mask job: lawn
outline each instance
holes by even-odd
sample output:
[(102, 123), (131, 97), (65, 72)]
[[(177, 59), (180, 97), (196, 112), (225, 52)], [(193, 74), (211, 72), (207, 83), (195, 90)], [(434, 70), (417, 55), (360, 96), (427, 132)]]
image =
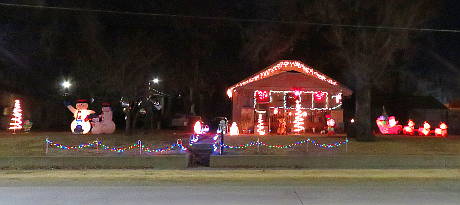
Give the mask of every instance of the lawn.
[[(453, 155), (460, 154), (460, 137), (456, 136), (450, 136), (446, 138), (403, 136), (379, 136), (377, 142), (359, 142), (353, 139), (349, 139), (349, 143), (333, 149), (326, 149), (315, 146), (310, 143), (296, 146), (292, 148), (284, 149), (269, 148), (265, 146), (254, 146), (243, 149), (228, 150), (232, 154), (309, 154), (313, 153), (330, 154), (354, 154), (377, 155), (431, 155), (436, 154)], [(189, 134), (182, 131), (168, 130), (156, 130), (149, 132), (144, 132), (129, 136), (119, 133), (108, 135), (74, 135), (68, 132), (35, 132), (20, 134), (11, 134), (7, 132), (0, 132), (0, 156), (41, 156), (45, 155), (45, 139), (47, 138), (58, 143), (65, 145), (77, 145), (93, 141), (97, 139), (103, 142), (103, 144), (114, 147), (131, 145), (141, 139), (145, 146), (157, 147), (170, 144), (175, 143), (177, 139), (183, 139), (185, 145), (188, 141)], [(320, 144), (332, 144), (336, 142), (343, 142), (346, 138), (337, 136), (266, 136), (246, 135), (248, 136), (225, 136), (225, 143), (229, 145), (239, 145), (258, 140), (269, 145), (286, 145), (308, 139), (316, 140)], [(100, 151), (96, 153), (95, 149), (88, 149), (84, 152), (72, 151), (63, 151), (55, 148), (49, 150), (48, 155), (109, 155), (110, 153)], [(134, 150), (133, 153), (125, 153), (123, 155), (136, 154)]]

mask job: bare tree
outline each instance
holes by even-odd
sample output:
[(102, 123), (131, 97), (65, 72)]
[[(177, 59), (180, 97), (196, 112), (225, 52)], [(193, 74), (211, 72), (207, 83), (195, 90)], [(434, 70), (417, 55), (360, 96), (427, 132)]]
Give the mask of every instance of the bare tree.
[[(404, 29), (390, 30), (392, 29), (346, 28), (337, 26), (333, 26), (326, 30), (327, 39), (337, 48), (332, 51), (343, 61), (345, 68), (344, 72), (351, 72), (355, 85), (356, 107), (355, 117), (357, 121), (356, 125), (356, 137), (360, 140), (367, 141), (371, 141), (375, 140), (371, 127), (373, 120), (371, 117), (371, 93), (372, 87), (381, 85), (387, 69), (392, 65), (396, 53), (402, 51), (407, 48), (413, 38), (417, 33)], [(412, 0), (389, 0), (385, 1), (377, 0), (359, 0), (355, 1), (337, 0), (332, 1), (316, 1), (316, 7), (310, 11), (318, 12), (317, 19), (325, 22), (339, 25), (384, 26), (402, 28), (416, 27), (424, 23), (432, 13), (433, 8), (430, 0), (410, 1)]]

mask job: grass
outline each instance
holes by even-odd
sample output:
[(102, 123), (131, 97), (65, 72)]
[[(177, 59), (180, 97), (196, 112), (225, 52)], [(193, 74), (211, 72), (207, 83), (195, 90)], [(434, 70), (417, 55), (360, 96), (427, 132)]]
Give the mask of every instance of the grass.
[(435, 169), (379, 170), (371, 169), (349, 170), (276, 170), (272, 169), (266, 170), (242, 170), (238, 169), (218, 170), (200, 170), (195, 169), (191, 170), (31, 170), (16, 170), (0, 171), (0, 184), (7, 183), (35, 182), (38, 183), (54, 183), (69, 182), (76, 183), (83, 182), (95, 184), (107, 182), (111, 183), (115, 182), (120, 183), (142, 183), (146, 184), (153, 183), (170, 183), (193, 184), (226, 183), (230, 183), (234, 182), (251, 184), (256, 183), (285, 184), (291, 185), (295, 184), (314, 183), (315, 180), (329, 180), (335, 183), (338, 180), (380, 180), (384, 181), (393, 180), (460, 180), (460, 170), (456, 169)]
[[(309, 145), (302, 145), (293, 149), (281, 150), (269, 149), (261, 146), (258, 152), (256, 147), (249, 148), (244, 151), (231, 151), (232, 154), (305, 154), (314, 152), (317, 153), (338, 154), (343, 155), (349, 154), (382, 155), (392, 154), (393, 155), (456, 155), (460, 154), (460, 137), (456, 136), (450, 136), (446, 138), (402, 136), (379, 136), (376, 142), (359, 142), (351, 138), (345, 153), (345, 146), (332, 150), (326, 150)], [(76, 145), (93, 141), (97, 139), (101, 140), (105, 144), (111, 146), (123, 146), (132, 144), (136, 142), (140, 139), (146, 146), (168, 144), (175, 143), (177, 139), (184, 139), (184, 144), (188, 142), (189, 134), (179, 131), (165, 130), (154, 131), (127, 136), (122, 133), (117, 133), (110, 135), (74, 135), (68, 132), (34, 132), (23, 134), (13, 134), (6, 132), (0, 132), (0, 156), (41, 156), (45, 155), (45, 150), (44, 141), (47, 137), (51, 140), (66, 145)], [(317, 140), (320, 143), (325, 143), (327, 144), (345, 140), (343, 137), (333, 136), (264, 136), (260, 137), (253, 135), (247, 136), (225, 136), (225, 143), (231, 145), (237, 145), (259, 140), (271, 145), (277, 144), (284, 145), (309, 138)], [(92, 151), (81, 152), (69, 151), (59, 151), (53, 148), (48, 155), (97, 155)]]

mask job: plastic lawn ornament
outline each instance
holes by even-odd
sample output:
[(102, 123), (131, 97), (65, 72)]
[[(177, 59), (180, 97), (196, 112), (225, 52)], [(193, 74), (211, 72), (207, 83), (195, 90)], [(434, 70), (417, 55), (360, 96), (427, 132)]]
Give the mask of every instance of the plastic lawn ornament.
[(239, 135), (239, 129), (236, 122), (232, 122), (232, 124), (230, 128), (230, 135), (232, 136)]
[(226, 134), (227, 132), (227, 120), (225, 120), (223, 119), (219, 121), (218, 130), (217, 128), (217, 133)]
[(330, 134), (335, 134), (335, 120), (330, 116), (332, 115), (326, 115), (327, 122), (326, 120), (327, 126), (327, 133)]
[(420, 127), (418, 131), (419, 135), (422, 136), (428, 136), (430, 133), (430, 128), (431, 128), (430, 124), (426, 121), (423, 123), (423, 127)]
[(32, 128), (33, 124), (30, 120), (26, 120), (23, 125), (23, 129), (26, 133), (30, 132), (31, 128)]
[(202, 131), (202, 123), (199, 121), (197, 121), (194, 125), (194, 130), (195, 134), (200, 134), (204, 133)]
[(414, 135), (415, 131), (414, 132), (415, 128), (415, 124), (411, 119), (410, 121), (409, 119), (408, 124), (407, 126), (404, 126), (403, 133), (406, 135)]
[(14, 134), (17, 130), (21, 130), (22, 128), (22, 123), (23, 125), (22, 118), (22, 112), (20, 100), (15, 100), (15, 102), (12, 116), (10, 124), (9, 130), (13, 130)]
[(91, 129), (91, 124), (89, 121), (89, 117), (90, 115), (96, 113), (92, 110), (88, 110), (88, 104), (86, 100), (77, 100), (76, 107), (77, 108), (75, 108), (69, 104), (67, 104), (67, 108), (74, 114), (74, 119), (71, 124), (71, 129), (72, 133), (77, 134), (87, 134)]
[(447, 137), (446, 136), (448, 135), (447, 130), (447, 125), (445, 123), (441, 122), (438, 129), (437, 127), (435, 130), (435, 136)]

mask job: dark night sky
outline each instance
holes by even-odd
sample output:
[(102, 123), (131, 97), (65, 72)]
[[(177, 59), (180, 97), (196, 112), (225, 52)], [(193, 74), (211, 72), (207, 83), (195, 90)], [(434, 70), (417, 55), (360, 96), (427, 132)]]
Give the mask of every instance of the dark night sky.
[[(410, 70), (413, 74), (414, 79), (425, 79), (432, 80), (433, 74), (439, 75), (441, 81), (445, 80), (443, 91), (451, 92), (448, 97), (438, 90), (423, 84), (418, 87), (420, 94), (430, 94), (441, 100), (460, 97), (452, 95), (460, 90), (457, 80), (460, 74), (460, 70), (457, 65), (460, 65), (460, 33), (442, 33), (434, 32), (423, 35), (418, 42), (416, 55), (411, 62)], [(181, 1), (177, 0), (165, 1), (138, 1), (132, 2), (124, 1), (103, 0), (87, 2), (79, 1), (68, 3), (62, 6), (75, 7), (88, 7), (96, 9), (177, 14), (203, 16), (221, 16), (243, 18), (260, 18), (275, 19), (279, 17), (269, 11), (281, 2), (276, 0), (265, 1), (267, 10), (263, 12), (254, 10), (253, 1), (234, 3), (237, 1)], [(78, 32), (75, 27), (78, 23), (78, 12), (68, 12), (44, 11), (50, 15), (43, 15), (43, 19), (32, 19), (27, 15), (37, 10), (22, 8), (10, 8), (0, 7), (0, 9), (11, 11), (1, 14), (0, 29), (6, 29), (10, 32), (22, 32), (21, 27), (28, 24), (45, 24), (54, 18), (60, 18), (62, 32), (69, 33)], [(151, 32), (177, 32), (170, 29), (171, 24), (183, 21), (183, 19), (164, 17), (151, 17), (106, 14), (98, 16), (102, 23), (108, 28), (113, 30), (113, 36), (126, 34), (134, 30), (147, 30)], [(233, 23), (229, 22), (221, 25), (229, 30), (222, 35), (215, 36), (220, 43), (213, 53), (213, 59), (221, 64), (217, 66), (225, 71), (236, 66), (247, 66), (239, 57), (239, 42), (240, 34), (232, 29), (238, 26)], [(425, 27), (448, 29), (460, 29), (459, 13), (460, 9), (460, 3), (455, 0), (444, 0), (441, 10), (436, 18)], [(25, 48), (18, 48), (10, 44), (6, 52), (2, 52), (2, 58), (12, 61), (17, 64), (30, 62), (17, 60)], [(237, 73), (229, 73), (226, 85), (233, 83), (260, 69), (266, 64), (256, 68), (246, 68)], [(213, 23), (205, 20), (193, 20), (193, 23), (202, 25), (199, 29)], [(61, 1), (45, 1), (47, 6), (55, 6), (62, 5)], [(181, 40), (172, 42), (171, 46), (180, 46)], [(8, 3), (23, 3), (27, 1), (1, 1)], [(35, 52), (35, 48), (29, 47), (26, 52)], [(33, 33), (28, 40), (34, 41)], [(21, 43), (33, 45), (34, 44), (26, 41)], [(57, 57), (56, 65), (61, 63)], [(334, 77), (334, 73), (326, 73)], [(202, 32), (209, 32), (205, 28)], [(3, 41), (1, 45), (6, 45)], [(297, 56), (293, 54), (287, 56)]]

